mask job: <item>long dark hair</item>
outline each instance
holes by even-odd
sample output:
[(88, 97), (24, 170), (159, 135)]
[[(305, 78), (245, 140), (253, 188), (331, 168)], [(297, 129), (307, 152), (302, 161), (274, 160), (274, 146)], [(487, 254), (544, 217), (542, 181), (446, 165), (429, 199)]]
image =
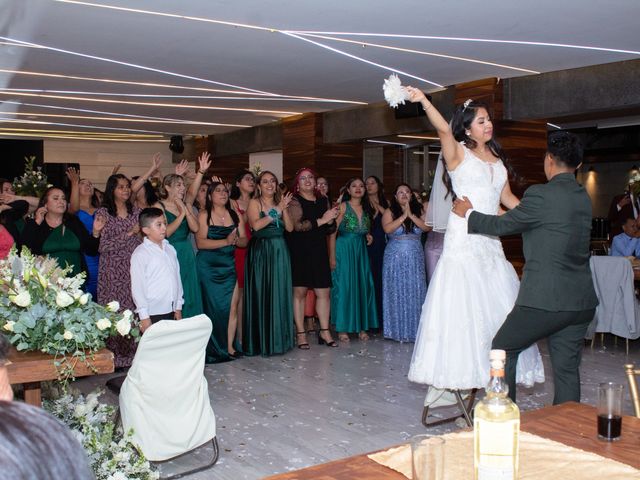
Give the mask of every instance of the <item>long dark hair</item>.
[[(419, 218), (422, 216), (423, 208), (421, 204), (417, 199), (411, 186), (406, 183), (400, 183), (395, 187), (393, 198), (392, 196), (389, 208), (392, 214), (394, 220), (403, 215), (403, 211), (401, 206), (398, 202), (396, 198), (397, 193), (400, 187), (407, 187), (410, 193), (409, 206), (412, 214)], [(415, 224), (408, 216), (402, 224), (405, 233), (413, 232), (412, 231)]]
[[(452, 132), (456, 141), (461, 142), (469, 149), (473, 149), (477, 146), (477, 142), (468, 136), (466, 132), (470, 127), (477, 114), (477, 111), (482, 108), (489, 112), (488, 106), (482, 102), (471, 100), (459, 105), (454, 112), (451, 123)], [(501, 145), (495, 138), (491, 138), (486, 144), (489, 148), (494, 156), (500, 159), (506, 167), (510, 177), (514, 176), (515, 174)], [(451, 179), (446, 168), (446, 163), (445, 163), (442, 176), (442, 179), (447, 189), (447, 196), (451, 195), (454, 201), (456, 197), (452, 185)], [(445, 162), (444, 156), (441, 161)]]
[[(90, 201), (91, 206), (95, 208), (100, 208), (101, 204), (98, 194), (97, 195), (96, 190), (97, 190), (93, 185), (92, 183), (93, 193), (91, 197), (91, 203)], [(84, 179), (90, 182), (89, 180), (85, 178), (81, 178), (80, 181), (81, 183)], [(1, 181), (0, 184), (1, 186)]]
[[(211, 224), (211, 217), (213, 209), (213, 203), (211, 199), (211, 195), (217, 186), (222, 185), (226, 187), (223, 182), (212, 182), (209, 186), (207, 190), (206, 198), (205, 207), (207, 214), (207, 225), (210, 226)], [(233, 209), (230, 202), (230, 197), (228, 197), (225, 207), (230, 214), (230, 216), (236, 226), (239, 224), (239, 218), (237, 214)]]
[(366, 181), (370, 179), (374, 179), (378, 187), (377, 198), (380, 205), (385, 209), (389, 208), (389, 203), (386, 198), (384, 192), (384, 186), (382, 182), (378, 177), (374, 175), (369, 175), (365, 180), (365, 194), (362, 201), (364, 210), (372, 217), (375, 217), (377, 213), (377, 209), (373, 206), (369, 200), (369, 196), (366, 192)]
[[(117, 208), (114, 195), (115, 190), (118, 184), (118, 180), (126, 180), (131, 187), (131, 181), (123, 174), (114, 174), (109, 177), (106, 183), (102, 206), (104, 207), (111, 216), (117, 216)], [(133, 212), (133, 207), (131, 195), (125, 204), (129, 215)]]
[[(349, 191), (350, 186), (356, 181), (360, 181), (364, 184), (364, 180), (360, 177), (351, 177), (346, 183), (343, 188), (344, 192), (342, 199), (342, 203), (348, 202), (351, 198)], [(365, 192), (361, 201), (363, 208), (363, 215), (367, 216), (371, 225), (373, 221), (373, 217), (364, 207), (364, 200), (366, 197), (366, 186), (365, 188)]]
[[(256, 183), (256, 179), (254, 174), (250, 170), (244, 169), (237, 173), (234, 179), (229, 196), (230, 199), (236, 200), (240, 198), (241, 194), (240, 189), (237, 185), (238, 182), (239, 184), (246, 175), (250, 175), (254, 180), (254, 184)], [(250, 193), (250, 198), (254, 197), (256, 190), (254, 187), (254, 192)]]

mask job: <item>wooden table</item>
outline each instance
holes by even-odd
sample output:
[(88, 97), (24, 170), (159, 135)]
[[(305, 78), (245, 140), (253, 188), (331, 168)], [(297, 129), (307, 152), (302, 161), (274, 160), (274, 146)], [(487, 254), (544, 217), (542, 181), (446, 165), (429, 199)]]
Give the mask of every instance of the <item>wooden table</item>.
[[(587, 405), (570, 402), (565, 404), (522, 413), (521, 430), (612, 459), (640, 469), (640, 455), (638, 454), (640, 442), (640, 418), (625, 416), (623, 420), (622, 438), (616, 442), (604, 442), (597, 439), (595, 408)], [(368, 458), (367, 453), (291, 472), (268, 477), (264, 480), (349, 480), (353, 479), (382, 480), (407, 480), (403, 475), (379, 464)]]
[[(35, 351), (25, 352), (18, 352), (15, 348), (11, 348), (7, 359), (9, 363), (6, 366), (11, 384), (24, 384), (25, 402), (32, 405), (41, 406), (41, 381), (58, 379), (58, 372), (54, 364), (54, 356)], [(104, 349), (88, 356), (95, 370), (90, 369), (82, 360), (78, 359), (74, 367), (74, 377), (80, 377), (105, 373), (112, 373), (114, 369), (114, 356), (111, 351)], [(71, 357), (75, 363), (75, 358)]]

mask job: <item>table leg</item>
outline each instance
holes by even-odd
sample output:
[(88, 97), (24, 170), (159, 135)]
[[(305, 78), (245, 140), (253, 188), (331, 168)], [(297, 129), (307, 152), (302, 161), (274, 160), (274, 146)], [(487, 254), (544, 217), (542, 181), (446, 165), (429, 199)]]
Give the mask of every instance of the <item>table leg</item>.
[(41, 382), (32, 382), (30, 383), (24, 383), (24, 395), (25, 403), (39, 407), (41, 406)]

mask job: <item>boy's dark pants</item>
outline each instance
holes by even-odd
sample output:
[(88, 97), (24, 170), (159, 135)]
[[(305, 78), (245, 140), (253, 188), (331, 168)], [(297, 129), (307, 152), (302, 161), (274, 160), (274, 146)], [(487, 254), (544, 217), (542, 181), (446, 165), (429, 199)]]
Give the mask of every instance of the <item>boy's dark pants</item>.
[(519, 354), (538, 340), (547, 337), (553, 371), (554, 385), (554, 405), (569, 401), (580, 402), (580, 384), (579, 369), (586, 331), (595, 314), (595, 309), (579, 311), (566, 311), (554, 312), (528, 307), (516, 305), (511, 312), (493, 339), (492, 348), (505, 350), (507, 355), (505, 373), (510, 398), (515, 402), (516, 396), (516, 367)]

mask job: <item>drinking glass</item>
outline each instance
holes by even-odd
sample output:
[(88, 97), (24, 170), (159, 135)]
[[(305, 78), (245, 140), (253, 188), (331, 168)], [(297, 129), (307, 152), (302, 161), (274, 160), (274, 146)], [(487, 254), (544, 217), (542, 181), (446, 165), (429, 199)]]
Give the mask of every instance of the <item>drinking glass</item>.
[(610, 382), (599, 384), (598, 390), (597, 419), (598, 439), (610, 441), (615, 441), (619, 439), (621, 434), (622, 418), (622, 411), (623, 385)]
[(417, 435), (411, 439), (412, 459), (412, 466), (413, 480), (443, 480), (444, 476), (445, 440), (441, 437), (429, 435)]

